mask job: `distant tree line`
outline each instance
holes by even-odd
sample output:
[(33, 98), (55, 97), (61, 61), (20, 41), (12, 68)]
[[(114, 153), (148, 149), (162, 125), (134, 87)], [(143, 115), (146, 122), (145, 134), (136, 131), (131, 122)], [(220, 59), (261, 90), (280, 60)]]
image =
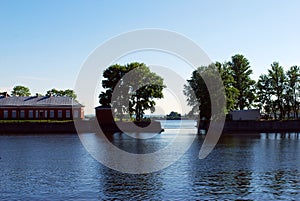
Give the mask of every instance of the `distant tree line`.
[(169, 120), (181, 120), (181, 114), (177, 112), (171, 111), (170, 113), (166, 115), (166, 119)]
[(266, 114), (271, 115), (276, 119), (294, 118), (298, 118), (299, 109), (300, 103), (300, 98), (299, 94), (300, 90), (300, 66), (292, 66), (285, 72), (282, 66), (280, 66), (278, 62), (273, 62), (267, 74), (262, 74), (256, 84), (256, 93), (257, 97), (256, 102), (258, 107), (263, 110)]
[(223, 112), (227, 113), (231, 110), (240, 110), (254, 108), (259, 108), (265, 114), (267, 118), (282, 119), (298, 118), (300, 106), (300, 66), (292, 66), (285, 72), (283, 67), (277, 62), (273, 62), (268, 70), (268, 73), (260, 75), (258, 81), (252, 80), (250, 76), (253, 72), (251, 68), (250, 63), (243, 55), (238, 54), (231, 57), (231, 61), (221, 63), (217, 62), (208, 66), (202, 66), (196, 69), (192, 74), (191, 78), (187, 80), (187, 83), (184, 87), (184, 94), (186, 95), (188, 104), (193, 108), (191, 113), (200, 112), (200, 118), (211, 119), (211, 103), (209, 97), (217, 98), (215, 94), (209, 94), (208, 90), (204, 81), (200, 75), (204, 73), (214, 76), (212, 72), (217, 70), (222, 80), (224, 85), (227, 105)]
[[(76, 93), (72, 90), (70, 89), (62, 90), (58, 90), (54, 88), (52, 89), (47, 91), (45, 95), (46, 96), (57, 96), (72, 97), (70, 98), (76, 99), (77, 97)], [(29, 88), (25, 86), (20, 85), (16, 85), (18, 86), (13, 87), (13, 89), (11, 93), (11, 96), (21, 96), (26, 97), (31, 96), (31, 93)], [(41, 94), (37, 94), (41, 96), (43, 95)]]

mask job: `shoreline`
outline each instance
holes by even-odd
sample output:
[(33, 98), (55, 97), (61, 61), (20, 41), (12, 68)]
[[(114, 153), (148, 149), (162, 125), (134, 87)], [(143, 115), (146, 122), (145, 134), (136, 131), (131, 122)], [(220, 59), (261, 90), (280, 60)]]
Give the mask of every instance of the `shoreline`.
[[(116, 132), (122, 132), (115, 123), (98, 124), (98, 121), (89, 120), (91, 121), (84, 121), (56, 122), (0, 122), (0, 135), (5, 135), (16, 134), (14, 135), (23, 134), (73, 134), (89, 132), (94, 132), (98, 130), (100, 125), (102, 131), (107, 134), (112, 134)], [(227, 121), (225, 122), (222, 135), (237, 135), (235, 136), (247, 135), (253, 133), (287, 133), (300, 132), (300, 120), (266, 120), (264, 121)], [(143, 130), (148, 125), (143, 122), (136, 123), (136, 127), (133, 128), (132, 125), (127, 122), (116, 122), (121, 127), (123, 131), (132, 132), (143, 132)], [(159, 133), (164, 132), (160, 122), (154, 120), (154, 124), (148, 128), (148, 133)], [(208, 122), (202, 123), (202, 126), (199, 127), (199, 130), (204, 130), (208, 128)]]
[(125, 132), (140, 132), (159, 133), (163, 132), (163, 128), (161, 127), (161, 123), (157, 121), (153, 121), (148, 128), (148, 122), (141, 122), (135, 123), (135, 127), (131, 122), (122, 122), (101, 124), (94, 120), (90, 121), (79, 121), (73, 122), (75, 121), (63, 122), (0, 122), (0, 135), (5, 135), (16, 134), (14, 135), (22, 134), (20, 135), (27, 134), (73, 134), (95, 132), (99, 131), (99, 125), (102, 131), (107, 135), (110, 135), (117, 132), (121, 132), (118, 126)]
[[(234, 135), (245, 135), (248, 133), (274, 133), (295, 132), (300, 132), (300, 120), (265, 120), (261, 121), (247, 120), (240, 120), (236, 121), (226, 121), (224, 125), (223, 131), (223, 135), (229, 134)], [(200, 121), (200, 125), (198, 128), (199, 132), (201, 130), (207, 130), (209, 126), (209, 122), (207, 121), (202, 121), (201, 123)]]
[(15, 135), (22, 134), (20, 135), (27, 134), (76, 134), (77, 132), (75, 127), (74, 122), (7, 122), (5, 123), (0, 123), (0, 135), (4, 135), (17, 134)]

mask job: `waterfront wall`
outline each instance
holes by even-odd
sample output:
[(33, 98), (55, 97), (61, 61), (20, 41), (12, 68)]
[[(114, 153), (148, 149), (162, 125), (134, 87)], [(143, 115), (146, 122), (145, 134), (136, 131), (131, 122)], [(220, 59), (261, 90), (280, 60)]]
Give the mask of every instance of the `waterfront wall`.
[[(90, 132), (99, 132), (99, 126), (98, 121), (76, 121), (76, 128), (74, 122), (54, 122), (56, 123), (48, 122), (24, 122), (0, 123), (0, 135), (11, 134), (68, 134), (72, 134)], [(119, 122), (119, 124), (122, 129), (122, 131), (118, 128), (116, 124), (108, 123), (104, 124), (100, 124), (101, 130), (106, 134), (111, 134), (117, 132), (143, 132), (147, 131), (149, 132), (158, 133), (162, 131), (160, 122), (153, 121), (150, 126), (146, 125), (149, 123), (141, 122), (137, 123), (136, 127), (133, 128), (129, 122)], [(143, 128), (146, 127), (145, 130)]]
[(134, 122), (117, 122), (117, 125), (114, 121), (114, 123), (103, 123), (99, 122), (99, 126), (100, 126), (102, 131), (105, 133), (125, 132), (132, 132), (155, 133), (159, 133), (163, 132), (163, 130), (161, 126), (161, 123), (157, 121), (153, 121), (150, 125), (150, 122), (138, 122), (132, 123)]
[(273, 120), (269, 121), (227, 121), (224, 126), (223, 132), (225, 133), (232, 132), (263, 132), (267, 133), (272, 132), (300, 132), (300, 120), (281, 120), (283, 121), (276, 120)]
[[(252, 132), (255, 133), (271, 133), (292, 132), (300, 132), (300, 120), (281, 120), (283, 121), (278, 120), (256, 121), (252, 121), (248, 120), (250, 121), (226, 121), (224, 125), (223, 132), (224, 134), (231, 133), (239, 133), (239, 134)], [(207, 121), (201, 121), (199, 125), (199, 130), (207, 130), (209, 127), (209, 122)]]
[(67, 133), (76, 133), (76, 130), (73, 122), (54, 123), (42, 122), (23, 122), (21, 123), (16, 122), (12, 123), (0, 123), (0, 134), (46, 134)]

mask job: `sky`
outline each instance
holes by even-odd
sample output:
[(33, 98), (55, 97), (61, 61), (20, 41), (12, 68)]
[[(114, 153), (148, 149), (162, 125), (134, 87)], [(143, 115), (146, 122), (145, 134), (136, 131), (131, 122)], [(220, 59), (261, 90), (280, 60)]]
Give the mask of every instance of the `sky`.
[[(300, 11), (300, 1), (255, 0), (249, 1), (225, 0), (212, 0), (178, 1), (172, 0), (158, 1), (133, 1), (51, 0), (46, 1), (32, 0), (21, 1), (15, 0), (0, 0), (0, 66), (1, 70), (0, 91), (11, 91), (14, 85), (24, 85), (30, 88), (32, 94), (39, 93), (45, 94), (47, 90), (54, 88), (61, 89), (74, 88), (77, 77), (84, 62), (93, 51), (97, 47), (113, 37), (134, 30), (149, 28), (169, 30), (183, 35), (196, 43), (209, 57), (213, 61), (227, 62), (234, 54), (243, 54), (250, 62), (253, 72), (252, 78), (257, 79), (260, 74), (265, 73), (273, 61), (277, 61), (286, 69), (293, 65), (300, 65), (299, 49), (300, 45)], [(187, 68), (183, 62), (166, 54), (151, 53), (147, 52), (134, 54), (120, 59), (119, 63), (125, 63), (136, 61), (165, 66), (171, 66), (176, 72), (180, 69)], [(159, 101), (157, 113), (168, 113), (177, 106), (172, 97), (172, 92), (166, 92), (164, 101)], [(95, 99), (94, 105), (86, 105), (86, 114), (93, 113), (93, 107), (97, 105), (98, 90), (90, 96)], [(189, 72), (182, 75), (185, 79), (189, 79)], [(187, 112), (187, 107), (182, 112)], [(102, 76), (99, 75), (99, 83)], [(84, 105), (84, 100), (80, 100)]]

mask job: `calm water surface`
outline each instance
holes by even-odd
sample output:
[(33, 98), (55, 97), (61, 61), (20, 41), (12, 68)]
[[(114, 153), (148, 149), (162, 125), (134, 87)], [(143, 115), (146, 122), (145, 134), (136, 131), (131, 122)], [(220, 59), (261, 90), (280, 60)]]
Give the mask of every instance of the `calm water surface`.
[[(214, 150), (205, 160), (199, 160), (198, 156), (204, 137), (198, 136), (187, 153), (171, 166), (161, 171), (149, 174), (137, 175), (124, 174), (105, 167), (98, 162), (86, 151), (77, 135), (42, 135), (12, 136), (0, 136), (0, 200), (107, 200), (111, 199), (124, 200), (227, 200), (300, 200), (300, 135), (292, 133), (288, 134), (260, 134), (244, 137), (223, 137)], [(163, 122), (166, 130), (163, 134), (147, 140), (138, 140), (125, 135), (115, 134), (112, 139), (113, 144), (125, 150), (135, 153), (143, 153), (152, 152), (160, 149), (172, 142), (178, 129), (178, 121)], [(182, 126), (186, 132), (181, 137), (183, 141), (192, 137), (191, 133), (195, 132), (192, 122), (185, 122)], [(87, 139), (93, 139), (96, 134), (85, 134)]]

